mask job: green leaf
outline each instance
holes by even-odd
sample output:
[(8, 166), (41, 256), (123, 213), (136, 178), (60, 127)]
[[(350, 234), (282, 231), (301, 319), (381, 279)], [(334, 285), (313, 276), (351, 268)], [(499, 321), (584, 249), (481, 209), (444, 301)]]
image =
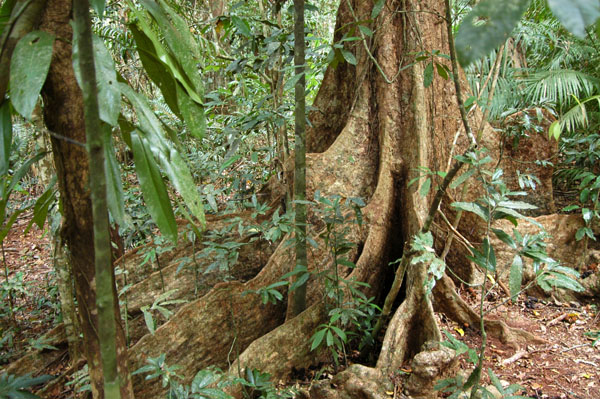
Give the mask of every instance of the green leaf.
[(369, 28), (368, 27), (363, 25), (359, 25), (358, 27), (361, 32), (366, 36), (371, 37), (373, 36), (373, 31)]
[(436, 62), (435, 64), (438, 75), (443, 79), (448, 81), (449, 77), (448, 71), (446, 66), (442, 64)]
[(34, 207), (33, 216), (27, 228), (23, 234), (27, 234), (30, 228), (34, 222), (42, 231), (46, 220), (49, 207), (56, 201), (56, 193), (54, 189), (57, 179), (55, 175), (51, 180), (46, 189), (42, 194), (36, 201)]
[(233, 16), (232, 15), (231, 20), (233, 24), (237, 29), (239, 33), (247, 38), (251, 38), (253, 37), (250, 26), (247, 20), (241, 18), (237, 16)]
[(327, 329), (323, 329), (318, 331), (312, 336), (311, 340), (312, 342), (310, 350), (311, 351), (315, 350), (321, 343), (323, 340), (324, 336), (327, 331)]
[(586, 234), (586, 230), (590, 229), (587, 227), (582, 227), (578, 229), (575, 236), (576, 240), (576, 241), (580, 241)]
[[(154, 47), (154, 51), (151, 51), (170, 71), (174, 78), (183, 86), (190, 97), (198, 103), (202, 105), (202, 80), (198, 72), (198, 47), (190, 33), (187, 24), (167, 7), (169, 18), (157, 3), (153, 1), (144, 0), (140, 2), (148, 9), (159, 26), (161, 32), (165, 37), (168, 47), (165, 47), (155, 33), (156, 29), (150, 23), (148, 14), (137, 10), (134, 5), (130, 4), (130, 10), (137, 19), (136, 23), (148, 38)], [(171, 25), (171, 13), (173, 23)]]
[(425, 88), (427, 88), (432, 84), (433, 80), (433, 73), (434, 71), (433, 66), (433, 62), (429, 62), (426, 67), (424, 71), (424, 78), (423, 83)]
[(588, 224), (591, 222), (593, 215), (593, 211), (588, 208), (583, 208), (582, 211), (582, 216), (585, 223)]
[(156, 43), (139, 27), (146, 27), (138, 18), (138, 23), (129, 25), (130, 30), (136, 43), (139, 56), (145, 71), (153, 82), (157, 85), (170, 109), (179, 117), (181, 116), (177, 100), (177, 95), (176, 88), (177, 82), (168, 63), (162, 61), (168, 59), (164, 51), (159, 51), (156, 46), (162, 50), (162, 46), (156, 37)]
[(147, 309), (142, 308), (142, 310), (145, 322), (146, 325), (151, 334), (154, 335), (155, 329), (155, 323), (151, 314)]
[(307, 282), (310, 276), (310, 273), (304, 273), (300, 274), (296, 280), (292, 283), (290, 287), (290, 291), (293, 291)]
[(482, 243), (483, 255), (487, 265), (488, 265), (487, 269), (494, 271), (496, 270), (496, 259), (494, 249), (487, 238), (485, 238)]
[(223, 163), (219, 169), (219, 172), (221, 172), (229, 167), (239, 160), (242, 156), (241, 154), (237, 154), (229, 158)]
[(284, 84), (284, 91), (290, 90), (291, 88), (295, 87), (296, 83), (299, 81), (302, 76), (305, 76), (305, 72), (304, 72), (300, 74), (296, 74), (291, 78)]
[(11, 118), (10, 105), (8, 101), (5, 101), (0, 108), (0, 175), (5, 176), (8, 172), (12, 141), (12, 122)]
[(498, 204), (499, 207), (505, 207), (510, 209), (527, 210), (533, 210), (537, 209), (537, 206), (521, 201), (500, 201)]
[(508, 234), (502, 230), (498, 229), (492, 228), (492, 230), (497, 237), (499, 239), (503, 242), (508, 245), (513, 249), (517, 250), (517, 246), (512, 237)]
[(13, 211), (13, 212), (8, 220), (4, 223), (5, 224), (0, 226), (0, 242), (4, 241), (13, 224), (16, 222), (18, 216), (28, 209), (29, 207), (25, 208), (24, 208)]
[[(538, 284), (540, 281), (540, 277), (544, 282), (545, 284), (551, 286), (551, 287), (562, 288), (578, 292), (581, 292), (585, 290), (583, 286), (580, 284), (573, 278), (568, 275), (552, 271), (548, 273), (541, 274), (538, 279)], [(545, 287), (540, 284), (543, 288)]]
[(10, 67), (10, 95), (11, 101), (16, 111), (29, 120), (37, 102), (40, 92), (45, 81), (50, 66), (53, 50), (54, 36), (46, 32), (40, 31), (33, 31), (24, 36), (17, 44), (12, 55)]
[(554, 139), (558, 141), (562, 131), (561, 126), (561, 124), (559, 120), (555, 120), (550, 126), (548, 130), (548, 137), (550, 138), (554, 137)]
[(564, 212), (568, 212), (579, 209), (579, 206), (574, 204), (573, 205), (569, 205), (563, 208), (562, 211)]
[(458, 59), (462, 66), (466, 66), (486, 55), (506, 41), (512, 31), (529, 5), (529, 0), (481, 0), (464, 19), (461, 24), (455, 41)]
[(457, 209), (474, 213), (480, 217), (487, 222), (489, 218), (488, 211), (487, 209), (483, 207), (478, 204), (469, 202), (455, 202), (450, 205)]
[(328, 329), (326, 333), (326, 343), (328, 347), (332, 346), (334, 342), (333, 335), (331, 331), (331, 330)]
[(347, 337), (345, 332), (339, 328), (335, 326), (332, 325), (331, 328), (341, 339), (343, 342), (347, 342)]
[(198, 195), (195, 183), (185, 162), (173, 144), (166, 139), (166, 135), (159, 120), (152, 111), (144, 98), (128, 86), (121, 83), (120, 86), (122, 92), (129, 100), (136, 111), (141, 130), (151, 146), (152, 152), (175, 187), (192, 213), (200, 222), (204, 230), (206, 221), (200, 195)]
[(93, 8), (101, 19), (103, 15), (105, 7), (105, 0), (90, 0), (90, 3)]
[(509, 282), (509, 287), (512, 301), (516, 301), (516, 300), (521, 289), (523, 272), (523, 264), (522, 259), (519, 255), (515, 255), (510, 269)]
[(11, 14), (13, 10), (16, 0), (5, 0), (0, 8), (0, 36), (4, 31), (5, 26), (9, 23)]
[(357, 61), (353, 53), (347, 50), (343, 49), (341, 49), (341, 52), (344, 58), (348, 63), (352, 65), (356, 65), (357, 63)]
[(107, 188), (107, 197), (108, 207), (115, 222), (121, 226), (125, 225), (124, 197), (120, 171), (118, 161), (117, 161), (111, 136), (109, 135), (105, 135), (105, 140), (107, 141), (104, 146), (105, 156), (105, 169)]
[(430, 190), (431, 186), (431, 179), (429, 178), (427, 178), (423, 183), (419, 190), (419, 193), (421, 197), (426, 197), (428, 194)]
[(548, 6), (556, 17), (563, 25), (568, 30), (572, 33), (581, 38), (585, 38), (586, 34), (586, 27), (595, 23), (600, 17), (600, 2), (596, 0), (548, 0)]
[(149, 213), (158, 226), (162, 233), (173, 242), (177, 242), (177, 226), (165, 186), (155, 161), (150, 152), (145, 139), (140, 137), (135, 130), (131, 135), (132, 140), (135, 166), (143, 196), (148, 208)]
[(454, 189), (458, 187), (477, 172), (477, 169), (473, 168), (471, 168), (462, 174), (458, 177), (450, 184), (450, 188)]
[[(96, 73), (96, 81), (98, 88), (98, 95), (99, 111), (101, 120), (112, 126), (116, 126), (117, 124), (121, 106), (121, 95), (117, 81), (117, 76), (113, 59), (110, 53), (104, 44), (103, 40), (95, 35), (93, 36), (94, 58), (94, 62)], [(76, 39), (79, 35), (74, 35), (73, 46), (73, 66), (76, 78), (81, 87), (81, 81), (79, 63), (79, 47)]]
[(371, 19), (375, 19), (379, 15), (382, 10), (384, 5), (385, 5), (386, 0), (376, 0), (376, 1), (372, 10), (371, 17)]
[(176, 85), (177, 99), (177, 103), (188, 129), (192, 136), (200, 139), (204, 136), (206, 129), (206, 124), (204, 108), (203, 106), (192, 99), (182, 87), (181, 85)]

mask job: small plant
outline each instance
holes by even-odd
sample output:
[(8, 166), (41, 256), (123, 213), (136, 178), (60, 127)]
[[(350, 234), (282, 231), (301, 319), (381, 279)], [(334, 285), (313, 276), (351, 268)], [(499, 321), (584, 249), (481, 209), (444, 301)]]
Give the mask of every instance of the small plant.
[[(475, 389), (475, 385), (480, 377), (480, 373), (477, 373), (478, 367), (465, 381), (463, 374), (459, 373), (454, 377), (441, 380), (436, 383), (434, 389), (450, 395), (445, 397), (452, 399), (467, 397), (463, 394), (471, 389)], [(488, 374), (493, 385), (498, 392), (493, 394), (487, 387), (480, 387), (481, 399), (520, 399), (529, 399), (516, 393), (521, 392), (525, 389), (518, 384), (512, 384), (505, 388), (491, 369), (488, 369)], [(443, 332), (449, 340), (441, 342), (441, 345), (445, 346), (455, 351), (457, 356), (467, 354), (467, 361), (477, 367), (479, 360), (479, 355), (474, 349), (470, 348), (464, 343), (458, 340), (446, 331)]]
[(169, 297), (176, 293), (177, 289), (166, 292), (157, 297), (151, 306), (144, 306), (140, 309), (143, 313), (145, 322), (148, 329), (153, 336), (156, 329), (156, 323), (153, 316), (153, 311), (158, 311), (164, 318), (168, 320), (172, 316), (173, 312), (166, 307), (169, 305), (179, 304), (187, 302), (184, 300), (168, 300)]
[(13, 399), (25, 399), (40, 398), (30, 392), (30, 388), (48, 381), (53, 378), (51, 376), (45, 375), (37, 377), (33, 377), (29, 374), (22, 376), (15, 376), (4, 373), (0, 375), (0, 398)]
[(89, 372), (88, 365), (86, 364), (80, 369), (73, 373), (72, 380), (65, 384), (67, 386), (73, 386), (73, 389), (78, 393), (91, 392), (91, 385)]
[(239, 383), (242, 385), (244, 398), (251, 399), (285, 399), (294, 397), (294, 391), (290, 389), (286, 389), (282, 391), (278, 391), (273, 385), (270, 374), (266, 373), (261, 373), (259, 370), (246, 368), (245, 373), (245, 378), (238, 378), (234, 380), (234, 383)]
[(215, 368), (211, 368), (200, 370), (193, 379), (190, 386), (184, 386), (178, 382), (183, 378), (176, 373), (180, 367), (176, 365), (170, 366), (165, 363), (165, 354), (162, 354), (155, 358), (149, 358), (146, 365), (135, 371), (133, 375), (147, 373), (145, 380), (151, 380), (160, 377), (163, 388), (169, 387), (167, 399), (229, 399), (233, 398), (221, 389), (229, 383), (223, 377), (223, 373), (219, 370)]

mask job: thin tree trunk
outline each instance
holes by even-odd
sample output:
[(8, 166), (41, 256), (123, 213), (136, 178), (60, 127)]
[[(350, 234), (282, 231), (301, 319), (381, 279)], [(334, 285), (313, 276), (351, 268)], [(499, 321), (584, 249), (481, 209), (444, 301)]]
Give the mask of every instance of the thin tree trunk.
[[(294, 58), (296, 75), (302, 75), (295, 86), (295, 166), (294, 181), (295, 237), (296, 269), (307, 270), (308, 263), (307, 259), (306, 234), (307, 208), (305, 203), (306, 193), (306, 119), (305, 111), (306, 106), (304, 66), (305, 60), (304, 19), (304, 0), (294, 0), (295, 12), (295, 28), (294, 32), (295, 44)], [(306, 281), (299, 283), (307, 271), (296, 274), (294, 280), (297, 287), (291, 293), (290, 308), (288, 314), (289, 318), (295, 317), (306, 309), (306, 299), (307, 285)]]
[(85, 124), (87, 144), (89, 155), (89, 179), (92, 204), (96, 283), (96, 301), (99, 327), (98, 336), (101, 354), (104, 382), (104, 398), (109, 399), (121, 399), (121, 394), (117, 363), (117, 341), (116, 336), (115, 303), (113, 273), (111, 255), (110, 234), (108, 214), (104, 151), (103, 128), (99, 115), (98, 92), (94, 59), (94, 53), (88, 0), (74, 1), (74, 19), (78, 38), (80, 58), (79, 64), (84, 103)]

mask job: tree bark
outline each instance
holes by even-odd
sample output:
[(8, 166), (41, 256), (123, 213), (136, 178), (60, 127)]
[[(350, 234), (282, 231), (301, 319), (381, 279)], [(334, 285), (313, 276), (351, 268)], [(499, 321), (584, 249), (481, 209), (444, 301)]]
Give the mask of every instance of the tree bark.
[[(72, 2), (68, 0), (48, 0), (42, 18), (40, 28), (56, 36), (53, 59), (42, 93), (44, 100), (44, 119), (49, 131), (53, 133), (52, 144), (63, 210), (63, 224), (61, 235), (68, 248), (74, 274), (80, 322), (84, 337), (84, 353), (89, 364), (92, 391), (94, 398), (103, 398), (102, 383), (103, 379), (98, 338), (99, 328), (96, 307), (96, 289), (94, 263), (93, 227), (92, 210), (88, 185), (89, 164), (85, 143), (85, 129), (82, 93), (76, 82), (72, 64), (72, 29), (70, 25)], [(127, 354), (124, 334), (119, 325), (117, 329), (117, 360), (119, 367), (119, 377), (124, 385), (121, 392), (123, 398), (133, 398), (133, 392), (127, 369)], [(121, 315), (116, 305), (114, 311), (116, 316)]]

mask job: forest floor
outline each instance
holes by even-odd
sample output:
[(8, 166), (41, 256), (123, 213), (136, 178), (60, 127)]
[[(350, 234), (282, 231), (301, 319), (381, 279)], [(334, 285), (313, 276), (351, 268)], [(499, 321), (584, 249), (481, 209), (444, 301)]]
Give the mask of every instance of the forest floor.
[[(600, 316), (598, 304), (562, 303), (552, 298), (540, 300), (522, 295), (516, 304), (506, 303), (506, 295), (498, 290), (486, 299), (485, 309), (496, 308), (490, 312), (491, 317), (504, 320), (511, 326), (524, 329), (545, 340), (545, 344), (531, 344), (516, 350), (492, 338), (488, 341), (484, 369), (491, 368), (503, 383), (518, 384), (523, 387), (521, 394), (538, 399), (542, 398), (555, 399), (561, 398), (588, 399), (600, 399), (600, 345), (593, 347), (593, 338), (585, 334), (600, 331)], [(3, 287), (0, 326), (0, 368), (23, 353), (33, 344), (39, 346), (44, 344), (38, 338), (54, 326), (59, 317), (57, 292), (53, 282), (54, 276), (49, 236), (35, 227), (26, 235), (22, 235), (31, 215), (22, 215), (4, 242), (4, 252), (9, 274), (18, 292), (14, 298), (17, 309), (15, 313), (16, 325), (10, 320), (6, 291)], [(440, 327), (472, 348), (477, 348), (481, 341), (479, 332), (440, 317)], [(67, 367), (65, 355), (61, 364), (55, 364), (46, 370), (31, 370), (32, 373), (58, 374)], [(479, 304), (478, 294), (465, 289), (461, 294), (475, 307)], [(461, 358), (461, 368), (466, 374), (471, 367), (464, 354)], [(309, 377), (306, 381), (289, 381), (305, 387), (311, 382)], [(67, 388), (62, 397), (71, 397)], [(411, 372), (407, 364), (403, 372)], [(326, 377), (330, 372), (317, 373)]]

